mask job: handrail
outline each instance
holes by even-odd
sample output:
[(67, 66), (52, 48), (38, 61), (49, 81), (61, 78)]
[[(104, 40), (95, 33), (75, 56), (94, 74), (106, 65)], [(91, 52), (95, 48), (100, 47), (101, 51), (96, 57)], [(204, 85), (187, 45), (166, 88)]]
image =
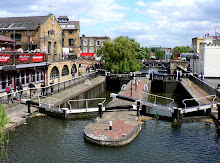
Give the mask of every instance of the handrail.
[(88, 101), (97, 100), (103, 100), (102, 104), (101, 102), (102, 106), (103, 106), (103, 105), (106, 100), (106, 98), (95, 98), (91, 99), (84, 99), (74, 100), (70, 100), (66, 103), (68, 103), (70, 107), (70, 111), (72, 109), (72, 105), (69, 103), (72, 102), (85, 101), (86, 101), (86, 110), (88, 107)]
[[(59, 104), (59, 112), (60, 110), (60, 105), (62, 104), (62, 100), (60, 99), (50, 97), (44, 96), (38, 96), (39, 100), (39, 106), (41, 103), (40, 97), (47, 98), (49, 99), (49, 104), (48, 103), (50, 109), (50, 106), (54, 106), (54, 104), (51, 104), (51, 100), (50, 99), (53, 99), (61, 102), (61, 104)], [(46, 102), (45, 104), (47, 104)]]
[(214, 97), (213, 100), (213, 105), (216, 98), (216, 95), (208, 95), (210, 96), (205, 96), (196, 98), (186, 99), (182, 100), (183, 105), (184, 104), (186, 110), (186, 105), (185, 101), (187, 101), (199, 99), (199, 108), (200, 106), (200, 102), (202, 98), (213, 97)]
[(174, 99), (162, 96), (148, 93), (144, 92), (140, 92), (142, 93), (150, 95), (155, 97), (154, 102), (155, 107), (157, 104), (156, 105), (156, 100), (157, 96), (159, 98), (168, 99), (166, 100), (171, 100), (170, 104), (168, 109), (170, 109), (172, 104), (174, 103)]

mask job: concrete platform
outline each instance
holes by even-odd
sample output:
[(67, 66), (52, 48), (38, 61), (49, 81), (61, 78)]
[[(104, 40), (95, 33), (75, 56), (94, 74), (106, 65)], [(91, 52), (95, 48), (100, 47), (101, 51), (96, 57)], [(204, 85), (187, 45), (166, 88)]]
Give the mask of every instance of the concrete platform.
[[(137, 115), (137, 111), (129, 110), (122, 110), (118, 109), (120, 110), (112, 110), (104, 113), (102, 118), (98, 119), (96, 123), (91, 123), (86, 126), (84, 130), (84, 136), (87, 141), (94, 143), (98, 145), (109, 146), (120, 146), (125, 145), (132, 142), (138, 135), (140, 132), (142, 128), (142, 123), (139, 119)], [(136, 85), (132, 85), (133, 89), (132, 90), (132, 98), (139, 99), (141, 99), (142, 96), (141, 96), (140, 92), (143, 92), (145, 85), (151, 82), (147, 83), (147, 79), (143, 78), (141, 78), (141, 80), (137, 87), (134, 86)], [(130, 105), (135, 103), (117, 99), (113, 99), (109, 104), (108, 106)], [(120, 91), (118, 94), (129, 97), (131, 96), (131, 84), (130, 81), (127, 85), (127, 89), (123, 91)], [(109, 121), (112, 121), (112, 130), (110, 130), (109, 123)]]

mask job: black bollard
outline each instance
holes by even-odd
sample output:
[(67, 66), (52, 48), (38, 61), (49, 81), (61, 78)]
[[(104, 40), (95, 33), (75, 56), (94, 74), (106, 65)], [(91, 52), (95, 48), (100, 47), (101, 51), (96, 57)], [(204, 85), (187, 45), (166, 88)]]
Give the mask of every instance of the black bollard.
[(30, 106), (31, 108), (31, 101), (28, 100), (27, 103), (28, 109), (28, 113), (31, 113)]
[(139, 116), (139, 112), (140, 104), (140, 100), (137, 100), (137, 116)]
[(109, 130), (112, 130), (112, 121), (109, 121)]
[(99, 102), (98, 106), (100, 118), (102, 118), (102, 104), (100, 103)]

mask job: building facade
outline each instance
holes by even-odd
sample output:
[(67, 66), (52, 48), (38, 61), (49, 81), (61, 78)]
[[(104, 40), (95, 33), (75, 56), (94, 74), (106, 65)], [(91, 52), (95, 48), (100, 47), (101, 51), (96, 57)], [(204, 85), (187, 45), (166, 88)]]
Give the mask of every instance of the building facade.
[(58, 21), (63, 32), (62, 35), (62, 44), (63, 52), (64, 56), (69, 54), (76, 55), (78, 58), (80, 55), (80, 26), (79, 21), (69, 21), (69, 18), (66, 16), (59, 16)]
[(199, 59), (195, 60), (194, 61), (194, 70), (195, 74), (200, 75), (202, 72), (204, 76), (205, 77), (210, 77), (219, 78), (220, 76), (220, 66), (219, 62), (220, 58), (220, 45), (212, 44), (207, 44), (205, 43), (200, 45), (200, 54)]
[(106, 37), (87, 37), (84, 35), (82, 35), (81, 39), (80, 37), (81, 43), (81, 56), (86, 56), (86, 55), (90, 56), (94, 56), (95, 57), (99, 48), (101, 48), (104, 44), (105, 40), (106, 42), (110, 41), (110, 38), (105, 36)]
[(43, 52), (47, 54), (49, 54), (49, 58), (50, 60), (50, 55), (54, 54), (56, 58), (61, 58), (62, 56), (62, 30), (54, 15), (50, 14), (46, 16), (42, 16), (20, 17), (14, 17), (0, 18), (0, 34), (6, 37), (10, 38), (14, 40), (21, 45), (21, 48), (25, 51), (33, 51), (35, 50)]

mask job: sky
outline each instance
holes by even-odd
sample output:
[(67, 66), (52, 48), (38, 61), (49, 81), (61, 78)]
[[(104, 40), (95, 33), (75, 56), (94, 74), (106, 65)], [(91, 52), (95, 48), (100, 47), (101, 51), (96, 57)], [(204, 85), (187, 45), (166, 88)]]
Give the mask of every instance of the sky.
[(215, 29), (216, 27), (220, 28), (220, 12), (219, 8), (220, 2), (219, 0), (53, 0), (39, 0), (35, 1), (25, 0), (9, 0), (5, 1), (1, 0), (1, 4), (0, 17), (44, 16), (53, 12), (57, 19), (60, 16), (68, 16), (71, 21), (80, 21), (80, 35), (93, 36), (107, 36), (113, 39), (119, 36), (127, 36), (136, 40), (142, 47), (158, 46), (165, 47), (186, 46), (191, 46), (191, 40), (195, 37), (202, 37), (206, 34), (215, 35)]

